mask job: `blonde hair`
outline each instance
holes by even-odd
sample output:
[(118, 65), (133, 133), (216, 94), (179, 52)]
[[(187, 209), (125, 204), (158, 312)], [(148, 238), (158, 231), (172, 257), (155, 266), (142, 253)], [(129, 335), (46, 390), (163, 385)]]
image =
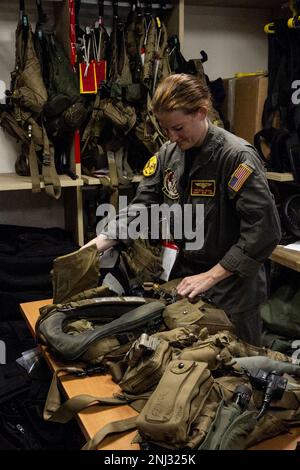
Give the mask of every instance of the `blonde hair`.
[(167, 112), (176, 110), (180, 110), (186, 114), (191, 114), (204, 107), (208, 112), (212, 107), (211, 96), (208, 87), (196, 76), (184, 74), (174, 74), (165, 78), (158, 86), (152, 100), (152, 104), (153, 110), (156, 115), (161, 112)]

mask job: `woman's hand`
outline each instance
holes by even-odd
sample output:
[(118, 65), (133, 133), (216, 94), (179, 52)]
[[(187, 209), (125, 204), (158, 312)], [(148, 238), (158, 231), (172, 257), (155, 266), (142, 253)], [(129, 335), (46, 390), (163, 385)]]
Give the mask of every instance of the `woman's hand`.
[(116, 244), (118, 243), (116, 242), (118, 241), (109, 239), (104, 235), (101, 234), (96, 237), (81, 247), (80, 250), (81, 250), (89, 246), (96, 244), (98, 250), (102, 252), (110, 248)]
[(213, 268), (206, 272), (184, 278), (177, 287), (177, 292), (180, 296), (184, 297), (188, 297), (189, 300), (193, 300), (196, 296), (206, 291), (222, 280), (232, 275), (233, 273), (225, 269), (219, 264), (213, 267)]

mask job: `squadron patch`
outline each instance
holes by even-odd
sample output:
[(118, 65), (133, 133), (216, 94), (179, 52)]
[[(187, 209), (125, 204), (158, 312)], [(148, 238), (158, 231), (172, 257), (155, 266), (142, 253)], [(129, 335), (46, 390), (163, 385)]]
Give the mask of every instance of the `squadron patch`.
[(191, 186), (190, 195), (193, 196), (200, 196), (213, 197), (215, 194), (215, 180), (192, 180), (191, 182)]
[(174, 200), (179, 198), (179, 194), (177, 188), (177, 180), (174, 173), (175, 172), (170, 169), (165, 170), (164, 181), (163, 179), (164, 183), (162, 190), (165, 195), (169, 198)]
[(157, 156), (155, 155), (148, 160), (143, 169), (143, 175), (146, 177), (152, 176), (156, 171), (157, 167)]
[(228, 185), (229, 188), (236, 192), (238, 192), (244, 184), (253, 171), (250, 167), (243, 163), (237, 167), (237, 168), (232, 175)]

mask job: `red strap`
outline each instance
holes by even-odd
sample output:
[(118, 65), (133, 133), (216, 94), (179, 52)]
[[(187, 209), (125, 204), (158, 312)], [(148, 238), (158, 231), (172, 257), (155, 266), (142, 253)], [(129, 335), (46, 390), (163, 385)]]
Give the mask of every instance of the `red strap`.
[(70, 29), (69, 34), (70, 38), (71, 56), (71, 62), (73, 66), (75, 65), (76, 61), (76, 39), (75, 18), (75, 9), (74, 0), (69, 0), (69, 5), (70, 25)]

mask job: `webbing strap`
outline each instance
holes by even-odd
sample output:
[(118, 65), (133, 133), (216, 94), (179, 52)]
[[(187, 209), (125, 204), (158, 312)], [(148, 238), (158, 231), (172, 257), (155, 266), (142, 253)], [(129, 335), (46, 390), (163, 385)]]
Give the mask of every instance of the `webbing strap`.
[(133, 176), (133, 173), (127, 159), (127, 150), (122, 147), (115, 152), (114, 156), (117, 170), (118, 182), (121, 185), (126, 185), (130, 184)]
[(118, 200), (119, 190), (118, 185), (119, 185), (117, 169), (114, 152), (108, 150), (107, 153), (107, 157), (109, 169), (110, 179), (111, 185), (113, 189), (113, 190), (110, 196), (110, 202), (118, 211)]
[(126, 400), (114, 397), (99, 397), (86, 394), (82, 394), (69, 399), (62, 404), (60, 394), (58, 387), (58, 374), (62, 371), (71, 373), (83, 372), (83, 369), (78, 367), (64, 367), (56, 370), (53, 376), (51, 384), (48, 393), (44, 409), (43, 416), (45, 420), (54, 422), (65, 423), (72, 419), (76, 414), (92, 405), (114, 406), (119, 405), (125, 405), (136, 400), (136, 397)]
[(29, 153), (28, 157), (29, 163), (30, 172), (32, 183), (32, 193), (36, 193), (41, 191), (40, 184), (40, 178), (38, 166), (37, 156), (32, 138), (30, 140), (29, 149)]
[(93, 438), (88, 441), (82, 448), (81, 450), (96, 450), (101, 442), (103, 441), (106, 436), (110, 434), (119, 433), (131, 430), (136, 428), (136, 421), (137, 417), (131, 417), (129, 418), (113, 422), (106, 425), (95, 434)]
[(56, 199), (59, 199), (61, 195), (61, 186), (59, 178), (55, 167), (54, 154), (54, 149), (53, 145), (49, 140), (44, 127), (42, 127), (43, 133), (43, 157), (42, 174), (44, 182), (46, 194)]

